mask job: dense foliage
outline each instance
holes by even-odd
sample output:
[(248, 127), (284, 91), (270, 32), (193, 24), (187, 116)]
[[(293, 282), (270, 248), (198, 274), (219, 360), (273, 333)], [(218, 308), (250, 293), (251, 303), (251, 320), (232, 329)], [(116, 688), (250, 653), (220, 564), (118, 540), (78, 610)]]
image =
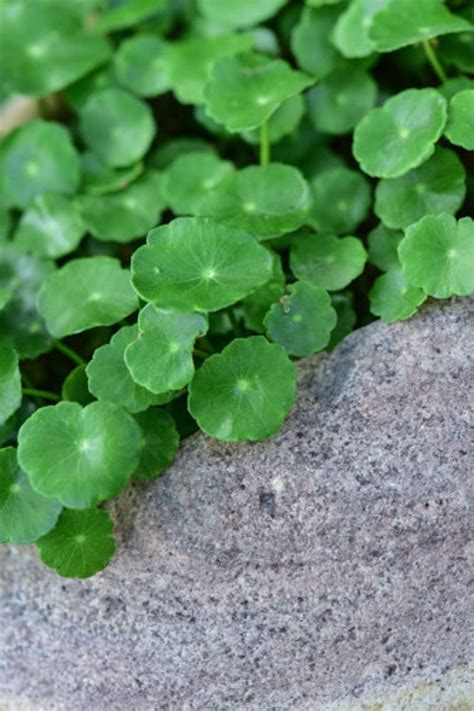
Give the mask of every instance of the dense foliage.
[(131, 479), (154, 479), (174, 460), (180, 440), (200, 427), (206, 434), (228, 441), (261, 439), (278, 432), (297, 395), (294, 359), (332, 348), (352, 330), (378, 316), (388, 323), (410, 317), (428, 297), (441, 298), (474, 293), (474, 222), (469, 216), (474, 198), (474, 6), (469, 0), (41, 0), (0, 0), (1, 99), (21, 94), (37, 98), (40, 115), (4, 137), (0, 145), (0, 489), (0, 542), (36, 543), (43, 562), (64, 576), (86, 577), (103, 568), (114, 552), (113, 523), (101, 503), (117, 495)]

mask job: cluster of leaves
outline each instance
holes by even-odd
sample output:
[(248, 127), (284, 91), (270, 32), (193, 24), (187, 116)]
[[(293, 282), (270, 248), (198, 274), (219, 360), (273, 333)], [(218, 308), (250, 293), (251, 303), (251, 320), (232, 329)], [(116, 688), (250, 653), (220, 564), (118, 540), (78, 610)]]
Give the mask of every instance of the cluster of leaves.
[(0, 0), (1, 98), (19, 94), (36, 97), (47, 114), (18, 128), (0, 143), (0, 485), (0, 541), (22, 544), (36, 542), (43, 562), (64, 576), (86, 577), (103, 568), (114, 552), (113, 524), (102, 503), (118, 494), (130, 479), (154, 479), (175, 459), (179, 440), (199, 427), (208, 435), (227, 441), (262, 439), (278, 431), (294, 401), (296, 390), (295, 358), (332, 348), (354, 328), (378, 316), (387, 322), (410, 317), (428, 297), (443, 298), (474, 293), (474, 223), (468, 215), (473, 198), (474, 97), (474, 10), (470, 0), (103, 0)]

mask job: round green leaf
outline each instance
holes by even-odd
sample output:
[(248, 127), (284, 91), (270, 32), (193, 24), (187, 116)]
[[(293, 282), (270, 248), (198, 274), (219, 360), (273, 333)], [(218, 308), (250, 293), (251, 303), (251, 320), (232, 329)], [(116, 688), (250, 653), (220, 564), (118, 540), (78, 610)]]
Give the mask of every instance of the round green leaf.
[(425, 301), (427, 297), (422, 289), (409, 284), (400, 268), (393, 269), (376, 279), (369, 293), (370, 305), (371, 312), (387, 323), (391, 323), (411, 317), (417, 310), (418, 306)]
[(333, 134), (343, 134), (351, 131), (362, 118), (374, 107), (377, 95), (377, 87), (374, 81), (365, 71), (356, 69), (349, 72), (343, 72), (337, 71), (324, 79), (315, 87), (308, 92), (309, 114), (314, 125), (317, 130)]
[(151, 111), (147, 104), (125, 91), (114, 88), (106, 88), (91, 95), (80, 114), (80, 132), (85, 142), (99, 157), (105, 163), (113, 167), (127, 166), (143, 157), (150, 146), (156, 132), (156, 128)]
[(345, 11), (341, 14), (336, 23), (333, 35), (334, 44), (343, 55), (348, 58), (363, 57), (369, 56), (375, 49), (374, 45), (369, 35), (370, 28), (373, 22), (373, 18), (388, 2), (388, 0), (352, 0)]
[(271, 253), (273, 265), (271, 279), (256, 291), (245, 298), (242, 302), (242, 308), (244, 321), (247, 328), (258, 333), (265, 333), (265, 328), (263, 319), (273, 303), (279, 299), (283, 294), (285, 289), (285, 275), (282, 268), (280, 257), (276, 253)]
[(127, 347), (136, 341), (138, 330), (136, 326), (125, 326), (114, 335), (109, 343), (97, 349), (88, 365), (86, 370), (89, 390), (99, 400), (104, 400), (120, 405), (132, 413), (136, 413), (145, 410), (152, 405), (161, 404), (164, 400), (136, 383), (125, 363), (124, 357)]
[(369, 31), (370, 37), (378, 51), (387, 52), (409, 45), (446, 34), (468, 31), (472, 29), (470, 23), (460, 16), (450, 13), (442, 0), (417, 0), (415, 4), (412, 0), (389, 0), (380, 11), (374, 15)]
[(139, 314), (138, 327), (138, 335), (125, 350), (125, 361), (134, 381), (152, 393), (158, 394), (181, 389), (193, 378), (194, 366), (192, 356), (195, 340), (207, 332), (207, 321), (201, 314), (183, 313), (157, 308), (149, 303)]
[(279, 302), (273, 305), (266, 317), (264, 323), (272, 340), (283, 346), (290, 355), (299, 356), (307, 356), (322, 350), (328, 345), (331, 332), (337, 323), (337, 315), (332, 306), (330, 297), (327, 291), (307, 282), (299, 281), (289, 287), (289, 294), (282, 297)]
[(218, 221), (244, 229), (260, 239), (267, 239), (296, 230), (305, 223), (312, 200), (309, 186), (299, 171), (294, 167), (282, 164), (274, 163), (265, 166), (250, 166), (229, 176), (210, 194), (202, 210)]
[(235, 28), (250, 27), (268, 19), (272, 17), (289, 0), (239, 0), (239, 2), (222, 2), (222, 0), (198, 0), (198, 8), (206, 19), (224, 27)]
[(317, 79), (321, 79), (333, 71), (341, 60), (339, 53), (330, 40), (337, 19), (339, 15), (339, 8), (323, 7), (316, 9), (305, 7), (302, 11), (300, 19), (293, 29), (291, 36), (291, 48), (299, 66)]
[(114, 169), (103, 163), (93, 152), (87, 151), (81, 155), (82, 171), (82, 186), (84, 191), (88, 194), (101, 196), (110, 193), (125, 189), (129, 185), (140, 176), (144, 168), (143, 162), (140, 161), (125, 168), (118, 169)]
[(171, 140), (167, 142), (151, 151), (147, 159), (150, 166), (158, 170), (165, 170), (179, 157), (193, 151), (202, 152), (209, 152), (215, 154), (215, 146), (199, 138), (188, 138), (184, 137)]
[(178, 100), (183, 104), (204, 104), (204, 89), (214, 63), (221, 58), (251, 50), (254, 41), (250, 34), (229, 34), (224, 35), (200, 37), (169, 43), (163, 56), (164, 60), (165, 71), (170, 81), (171, 86)]
[(114, 57), (114, 67), (118, 82), (131, 91), (143, 97), (151, 97), (159, 95), (170, 89), (170, 82), (167, 75), (163, 54), (165, 44), (162, 39), (154, 35), (140, 34), (127, 39), (119, 47)]
[(390, 229), (381, 223), (368, 234), (368, 258), (369, 262), (385, 272), (389, 271), (400, 266), (398, 255), (398, 246), (403, 236), (403, 232)]
[(46, 193), (72, 194), (76, 192), (80, 179), (80, 163), (78, 154), (73, 146), (67, 129), (56, 123), (34, 120), (19, 128), (9, 140), (0, 159), (0, 178), (7, 197), (15, 207), (24, 208), (29, 206), (36, 196)]
[(214, 154), (208, 151), (192, 151), (177, 158), (165, 172), (163, 183), (163, 194), (168, 204), (176, 215), (197, 215), (202, 214), (202, 210), (207, 198), (208, 192), (216, 188), (226, 176), (234, 171), (233, 163), (221, 160)]
[(0, 540), (16, 544), (26, 544), (31, 543), (50, 531), (55, 525), (62, 508), (61, 504), (57, 501), (43, 497), (33, 490), (24, 472), (18, 467), (15, 448), (9, 447), (0, 450)]
[(22, 394), (21, 389), (21, 379), (18, 361), (18, 356), (16, 352), (10, 348), (4, 346), (0, 346), (0, 425), (3, 425), (8, 418), (18, 409), (21, 403)]
[(176, 456), (179, 445), (179, 436), (173, 418), (168, 412), (156, 408), (152, 408), (139, 414), (135, 417), (143, 433), (139, 464), (132, 476), (133, 479), (144, 480), (153, 480), (172, 464)]
[(133, 26), (155, 15), (162, 9), (167, 0), (125, 0), (124, 2), (116, 3), (109, 3), (113, 6), (103, 14), (96, 26), (96, 30), (103, 32), (112, 32), (125, 29)]
[(375, 206), (375, 213), (388, 227), (404, 229), (428, 214), (437, 214), (443, 212), (454, 214), (460, 207), (464, 200), (466, 190), (465, 181), (465, 170), (460, 160), (454, 152), (443, 149), (437, 148), (433, 156), (419, 167), (398, 178), (382, 180), (377, 184)]
[(465, 296), (474, 292), (474, 221), (468, 217), (463, 218), (457, 222), (453, 216), (444, 213), (436, 216), (428, 215), (415, 224), (409, 227), (399, 247), (399, 255), (405, 277), (410, 284), (420, 287), (429, 295), (439, 298), (447, 298), (453, 295)]
[(85, 226), (81, 218), (76, 202), (62, 196), (54, 194), (46, 194), (37, 197), (27, 211), (23, 213), (13, 239), (20, 249), (41, 256), (57, 258), (75, 250), (79, 244), (86, 231)]
[(68, 401), (76, 402), (84, 407), (95, 400), (94, 396), (89, 391), (86, 370), (86, 364), (79, 365), (70, 372), (64, 381), (62, 386), (61, 395), (62, 399)]
[(121, 320), (137, 309), (138, 303), (130, 283), (130, 275), (128, 270), (122, 269), (117, 259), (104, 256), (98, 256), (73, 260), (47, 278), (38, 295), (38, 310), (45, 320), (50, 333), (57, 338), (76, 333), (101, 325), (110, 325)]
[(281, 346), (269, 343), (263, 336), (253, 336), (245, 339), (234, 339), (221, 353), (209, 357), (197, 372), (190, 386), (188, 405), (191, 413), (204, 432), (221, 440), (227, 441), (264, 439), (277, 432), (293, 403), (296, 395), (296, 370)]
[(365, 116), (355, 129), (353, 151), (356, 158), (365, 172), (372, 176), (391, 178), (397, 177), (420, 165), (433, 154), (434, 145), (441, 135), (445, 125), (447, 113), (445, 100), (436, 90), (429, 89), (409, 89), (400, 93), (386, 101), (383, 107), (374, 109)]
[(460, 70), (466, 72), (474, 73), (474, 31), (470, 31), (446, 36), (440, 38), (439, 43), (440, 56), (443, 62), (454, 65)]
[(113, 523), (107, 511), (97, 509), (81, 511), (64, 510), (59, 519), (57, 526), (49, 533), (36, 542), (42, 562), (61, 576), (71, 578), (87, 578), (102, 570), (107, 566), (115, 551), (115, 541), (113, 535)]
[(292, 271), (297, 278), (311, 282), (330, 291), (342, 289), (362, 273), (367, 257), (366, 252), (360, 240), (352, 236), (340, 238), (332, 235), (312, 235), (295, 238), (292, 242), (290, 250), (290, 266)]
[(371, 191), (369, 183), (360, 173), (344, 168), (337, 168), (323, 172), (312, 181), (313, 204), (309, 214), (309, 222), (319, 231), (339, 234), (351, 232), (367, 217), (371, 203)]
[(438, 87), (438, 91), (442, 94), (447, 101), (449, 101), (458, 93), (467, 89), (474, 89), (474, 80), (466, 76), (458, 76), (450, 78)]
[[(281, 140), (285, 136), (294, 132), (297, 128), (305, 112), (305, 104), (302, 96), (298, 94), (286, 100), (277, 108), (268, 121), (268, 135), (270, 143), (275, 143)], [(247, 142), (257, 146), (260, 142), (260, 133), (259, 129), (253, 129), (242, 132), (242, 138)]]
[(315, 81), (299, 71), (292, 70), (288, 64), (280, 59), (270, 60), (260, 55), (242, 55), (238, 57), (225, 57), (215, 64), (205, 90), (206, 109), (211, 118), (225, 126), (228, 131), (235, 132), (256, 128), (265, 122), (285, 100), (300, 93)]
[(62, 402), (56, 405), (40, 408), (22, 425), (18, 437), (18, 460), (22, 468), (27, 474), (34, 489), (44, 496), (57, 499), (65, 506), (72, 508), (87, 508), (95, 505), (118, 494), (124, 486), (137, 465), (141, 441), (141, 433), (134, 419), (123, 409), (109, 402), (94, 402), (83, 408), (75, 402)]
[(270, 279), (272, 264), (271, 256), (265, 248), (258, 244), (252, 236), (239, 230), (221, 225), (204, 218), (179, 218), (166, 225), (151, 231), (148, 236), (148, 244), (137, 250), (132, 257), (132, 277), (135, 288), (141, 297), (165, 308), (174, 308), (185, 311), (215, 311), (230, 305), (243, 298)]
[(143, 236), (158, 223), (165, 206), (162, 190), (162, 176), (154, 170), (146, 173), (136, 181), (120, 192), (108, 195), (96, 196), (91, 195), (79, 197), (79, 205), (82, 217), (89, 231), (99, 240), (125, 243)]
[(47, 351), (51, 345), (51, 339), (47, 331), (43, 318), (39, 315), (37, 307), (37, 294), (44, 281), (54, 270), (54, 264), (49, 260), (39, 258), (21, 253), (15, 245), (3, 245), (0, 251), (0, 286), (11, 294), (7, 304), (0, 313), (0, 345), (8, 345), (14, 348), (21, 358), (33, 358)]
[(451, 143), (458, 145), (468, 150), (474, 150), (474, 89), (467, 89), (456, 94), (451, 100), (449, 106), (448, 122), (445, 133)]
[(98, 65), (106, 61), (110, 54), (110, 45), (105, 39), (83, 29), (83, 24), (68, 3), (51, 0), (10, 0), (0, 4), (0, 41), (2, 60), (2, 72), (7, 79), (11, 93), (39, 96), (45, 96), (59, 90), (89, 72)]

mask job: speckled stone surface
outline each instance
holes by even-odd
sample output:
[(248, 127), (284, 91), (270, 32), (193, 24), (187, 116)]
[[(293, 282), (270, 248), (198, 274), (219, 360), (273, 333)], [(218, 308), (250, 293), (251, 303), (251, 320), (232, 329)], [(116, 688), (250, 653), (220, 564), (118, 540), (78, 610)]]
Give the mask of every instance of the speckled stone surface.
[[(413, 709), (397, 699), (424, 686), (433, 692), (439, 678), (462, 678), (463, 695), (470, 684), (467, 662), (473, 658), (472, 525), (468, 499), (472, 496), (474, 403), (474, 302), (428, 305), (417, 318), (388, 327), (378, 322), (353, 334), (331, 355), (306, 360), (301, 367), (301, 389), (298, 402), (282, 433), (265, 443), (226, 445), (197, 435), (185, 444), (175, 465), (158, 481), (129, 491), (115, 507), (119, 538), (118, 554), (106, 572), (86, 581), (64, 581), (39, 565), (34, 548), (0, 548), (0, 709), (67, 710), (260, 711), (366, 709)], [(474, 708), (447, 683), (449, 694), (436, 711)]]

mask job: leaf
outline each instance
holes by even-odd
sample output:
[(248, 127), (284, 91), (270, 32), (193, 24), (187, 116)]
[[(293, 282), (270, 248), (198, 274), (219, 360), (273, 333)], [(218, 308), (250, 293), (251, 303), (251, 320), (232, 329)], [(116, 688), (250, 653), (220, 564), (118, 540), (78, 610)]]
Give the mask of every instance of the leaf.
[(398, 246), (403, 236), (403, 232), (396, 230), (392, 230), (381, 223), (368, 234), (368, 258), (369, 262), (377, 267), (382, 271), (387, 272), (400, 266), (398, 255)]
[(374, 16), (383, 9), (389, 0), (352, 0), (345, 11), (339, 16), (333, 34), (333, 40), (336, 47), (345, 57), (352, 58), (368, 56), (376, 49), (369, 34), (370, 28), (372, 26)]
[(152, 393), (158, 394), (181, 389), (192, 379), (194, 372), (192, 355), (196, 338), (205, 334), (207, 330), (207, 322), (205, 317), (199, 314), (183, 313), (157, 308), (149, 303), (139, 314), (138, 327), (138, 337), (128, 345), (125, 351), (125, 361), (134, 381)]
[(399, 245), (399, 255), (404, 275), (409, 283), (423, 289), (425, 293), (436, 298), (448, 298), (453, 295), (464, 296), (474, 292), (474, 225), (473, 220), (467, 216), (457, 222), (453, 216), (443, 213), (435, 216), (427, 215), (415, 224), (409, 227), (404, 238)]
[(328, 345), (331, 332), (337, 323), (337, 315), (331, 304), (331, 300), (328, 292), (319, 287), (304, 281), (299, 281), (289, 286), (289, 294), (282, 297), (279, 302), (273, 305), (265, 318), (264, 323), (272, 340), (284, 347), (288, 354), (300, 357), (310, 355), (322, 350)]
[(58, 258), (67, 254), (76, 249), (85, 233), (86, 229), (79, 212), (76, 202), (61, 195), (53, 194), (45, 194), (36, 197), (29, 209), (23, 213), (14, 235), (14, 240), (19, 248), (42, 257)]
[(97, 196), (90, 195), (80, 197), (78, 203), (82, 217), (89, 231), (100, 241), (126, 243), (143, 236), (160, 221), (161, 215), (165, 207), (162, 187), (163, 185), (162, 177), (157, 171), (149, 171), (123, 190), (114, 194)]
[(198, 8), (206, 20), (228, 28), (242, 28), (253, 26), (274, 16), (280, 8), (288, 2), (288, 0), (241, 0), (237, 3), (233, 2), (222, 2), (222, 0), (198, 0)]
[(445, 133), (450, 142), (471, 151), (474, 150), (474, 89), (467, 89), (456, 94), (451, 100), (449, 105), (448, 122), (446, 128)]
[(204, 93), (207, 113), (216, 121), (223, 124), (229, 132), (237, 132), (256, 128), (265, 122), (285, 100), (299, 93), (312, 84), (314, 80), (299, 71), (292, 70), (288, 64), (281, 59), (269, 60), (261, 55), (251, 55), (223, 58), (214, 65)]
[(265, 439), (278, 430), (291, 407), (296, 395), (296, 370), (282, 347), (276, 344), (270, 344), (263, 336), (253, 336), (243, 339), (235, 339), (219, 354), (213, 355), (204, 362), (191, 383), (189, 391), (188, 407), (204, 432), (221, 440), (228, 441)]
[(382, 108), (372, 109), (355, 128), (353, 148), (354, 155), (365, 172), (372, 176), (391, 178), (399, 177), (427, 160), (433, 153), (435, 144), (442, 134), (446, 122), (447, 112), (445, 99), (433, 89), (408, 89), (387, 100)]
[(0, 4), (0, 45), (2, 49), (2, 72), (7, 79), (9, 89), (12, 94), (24, 94), (34, 96), (46, 96), (61, 89), (86, 74), (109, 58), (111, 51), (110, 44), (104, 39), (84, 30), (79, 19), (67, 3), (50, 0), (11, 0)]
[(80, 163), (78, 154), (73, 146), (67, 129), (61, 124), (35, 120), (19, 128), (9, 139), (0, 158), (0, 177), (5, 194), (12, 205), (21, 208), (26, 208), (33, 202), (34, 198), (45, 193), (55, 193), (67, 195), (75, 193), (78, 187), (80, 178)]
[(51, 341), (44, 322), (37, 309), (37, 294), (44, 281), (55, 269), (53, 262), (33, 256), (22, 254), (15, 245), (9, 244), (2, 247), (0, 251), (0, 285), (10, 293), (9, 301), (0, 313), (0, 345), (5, 345), (13, 347), (21, 358), (33, 358), (50, 349)]
[(242, 307), (244, 322), (247, 328), (258, 333), (264, 333), (265, 331), (263, 320), (268, 311), (273, 303), (279, 299), (284, 293), (285, 289), (285, 275), (282, 268), (280, 257), (276, 253), (271, 253), (273, 266), (271, 279), (265, 284), (242, 301)]
[(331, 35), (339, 14), (339, 7), (324, 7), (316, 9), (305, 7), (302, 11), (299, 21), (292, 30), (291, 37), (291, 48), (299, 66), (306, 72), (316, 79), (322, 79), (335, 69), (342, 59), (337, 50), (331, 42)]
[(272, 270), (271, 258), (266, 249), (258, 244), (253, 237), (245, 232), (218, 224), (206, 218), (178, 218), (168, 224), (151, 231), (148, 236), (147, 244), (136, 251), (132, 258), (132, 281), (137, 292), (142, 298), (165, 308), (174, 308), (184, 311), (215, 311), (230, 305), (243, 298), (268, 281)]
[(86, 151), (81, 155), (82, 171), (82, 186), (84, 191), (88, 194), (99, 196), (125, 189), (142, 174), (144, 167), (143, 162), (140, 161), (124, 168), (114, 169), (104, 163), (92, 152)]
[(143, 433), (142, 446), (139, 463), (132, 477), (133, 479), (144, 480), (151, 480), (156, 478), (174, 462), (179, 446), (179, 436), (173, 418), (168, 412), (156, 408), (152, 408), (139, 414), (135, 417)]
[(176, 215), (197, 215), (202, 214), (202, 210), (207, 198), (208, 192), (216, 188), (226, 176), (235, 171), (232, 163), (222, 160), (212, 152), (199, 150), (186, 153), (176, 158), (165, 172), (163, 182), (163, 194), (170, 207)]
[(375, 196), (375, 213), (388, 227), (404, 229), (428, 214), (437, 214), (443, 212), (454, 214), (462, 205), (466, 192), (464, 167), (455, 153), (438, 147), (431, 158), (420, 166), (400, 177), (391, 179), (383, 179), (378, 183)]
[(368, 73), (360, 69), (352, 69), (346, 72), (337, 71), (329, 75), (307, 93), (309, 114), (314, 126), (317, 130), (337, 135), (347, 133), (352, 130), (365, 115), (369, 111), (374, 107), (377, 95), (377, 86)]
[(88, 508), (116, 495), (120, 492), (138, 463), (141, 440), (140, 430), (133, 418), (123, 409), (109, 402), (94, 402), (83, 408), (75, 402), (62, 402), (56, 405), (40, 408), (22, 425), (18, 437), (18, 462), (27, 475), (33, 488), (44, 496), (57, 499), (65, 506), (71, 508)]
[(392, 323), (399, 320), (407, 319), (416, 313), (418, 306), (426, 300), (426, 295), (421, 288), (409, 285), (400, 267), (392, 269), (385, 274), (376, 279), (369, 293), (370, 305), (371, 312), (387, 323)]
[(266, 166), (250, 166), (228, 176), (208, 197), (202, 208), (204, 212), (219, 222), (237, 227), (249, 232), (259, 239), (268, 239), (297, 229), (305, 224), (312, 201), (309, 186), (299, 171), (294, 167), (282, 164), (273, 163)]
[(142, 158), (150, 146), (156, 132), (156, 128), (151, 111), (147, 104), (124, 90), (111, 87), (96, 92), (92, 94), (80, 112), (79, 127), (82, 138), (92, 151), (96, 153), (103, 162), (112, 167), (120, 167), (127, 166)]
[(64, 510), (59, 519), (57, 526), (49, 533), (36, 542), (42, 562), (61, 576), (71, 578), (87, 578), (104, 569), (114, 554), (116, 545), (113, 535), (113, 523), (107, 511), (96, 509), (80, 511)]
[(309, 214), (309, 221), (318, 231), (336, 234), (348, 233), (356, 229), (367, 216), (371, 205), (371, 191), (369, 183), (360, 173), (344, 168), (334, 168), (334, 169), (322, 172), (312, 181), (311, 186), (313, 197), (313, 204)]
[(170, 80), (167, 75), (165, 62), (163, 58), (163, 53), (166, 45), (162, 39), (154, 35), (139, 34), (125, 40), (120, 45), (114, 57), (114, 65), (117, 81), (125, 88), (140, 96), (151, 97), (162, 94), (171, 88)]
[(21, 387), (21, 379), (18, 361), (18, 356), (15, 351), (10, 348), (0, 346), (0, 425), (3, 425), (8, 418), (18, 409), (21, 403), (22, 394)]
[(331, 334), (330, 340), (326, 350), (332, 351), (337, 345), (345, 339), (345, 337), (353, 331), (357, 321), (357, 317), (354, 308), (354, 301), (352, 292), (349, 291), (345, 292), (337, 292), (331, 294), (331, 301), (337, 315), (337, 323)]
[(15, 448), (8, 447), (0, 450), (0, 541), (18, 544), (26, 544), (31, 543), (50, 531), (55, 525), (62, 508), (61, 504), (57, 501), (43, 497), (33, 490), (24, 472), (18, 467)]
[(94, 401), (93, 395), (89, 392), (86, 371), (86, 364), (79, 365), (70, 372), (64, 381), (61, 392), (61, 396), (63, 400), (75, 402), (83, 406), (85, 406)]
[(137, 326), (125, 326), (114, 335), (109, 343), (95, 350), (93, 356), (86, 369), (88, 386), (89, 390), (97, 399), (114, 403), (123, 407), (133, 414), (145, 410), (152, 405), (160, 404), (170, 398), (159, 397), (135, 382), (124, 360), (125, 352), (128, 346), (136, 341), (138, 332)]
[(290, 249), (290, 266), (293, 273), (297, 278), (308, 281), (330, 291), (342, 289), (357, 277), (363, 271), (367, 256), (361, 241), (352, 236), (340, 238), (332, 235), (311, 235), (297, 238), (293, 240)]
[(389, 0), (384, 6), (373, 18), (369, 31), (370, 37), (378, 51), (388, 52), (402, 47), (446, 34), (468, 31), (473, 28), (469, 22), (460, 16), (450, 13), (446, 7), (443, 0), (419, 0), (415, 3), (411, 0)]
[(222, 58), (248, 51), (253, 47), (253, 37), (249, 34), (228, 34), (194, 38), (171, 43), (167, 47), (163, 56), (165, 65), (165, 70), (176, 98), (183, 104), (204, 104), (204, 88), (208, 80), (212, 68), (215, 62)]
[[(303, 98), (300, 93), (284, 101), (275, 111), (268, 120), (268, 135), (270, 143), (275, 143), (281, 140), (285, 136), (294, 132), (297, 128), (305, 112), (305, 106)], [(257, 146), (260, 142), (260, 131), (257, 129), (242, 131), (241, 137), (247, 142)]]
[(459, 76), (450, 78), (438, 87), (438, 90), (448, 102), (458, 93), (467, 89), (474, 89), (474, 79), (471, 79), (466, 76)]
[(439, 43), (439, 53), (442, 61), (455, 66), (461, 71), (474, 73), (474, 31), (469, 31), (445, 36), (440, 38)]
[(49, 331), (54, 337), (59, 338), (86, 330), (97, 326), (113, 324), (121, 320), (137, 309), (138, 303), (130, 283), (129, 271), (121, 268), (118, 260), (105, 256), (89, 257), (71, 261), (46, 279), (38, 295), (38, 310), (45, 320)]
[(149, 18), (159, 12), (166, 5), (166, 0), (125, 0), (119, 4), (116, 4), (103, 14), (96, 25), (95, 30), (102, 32), (112, 32), (125, 29), (133, 26)]

